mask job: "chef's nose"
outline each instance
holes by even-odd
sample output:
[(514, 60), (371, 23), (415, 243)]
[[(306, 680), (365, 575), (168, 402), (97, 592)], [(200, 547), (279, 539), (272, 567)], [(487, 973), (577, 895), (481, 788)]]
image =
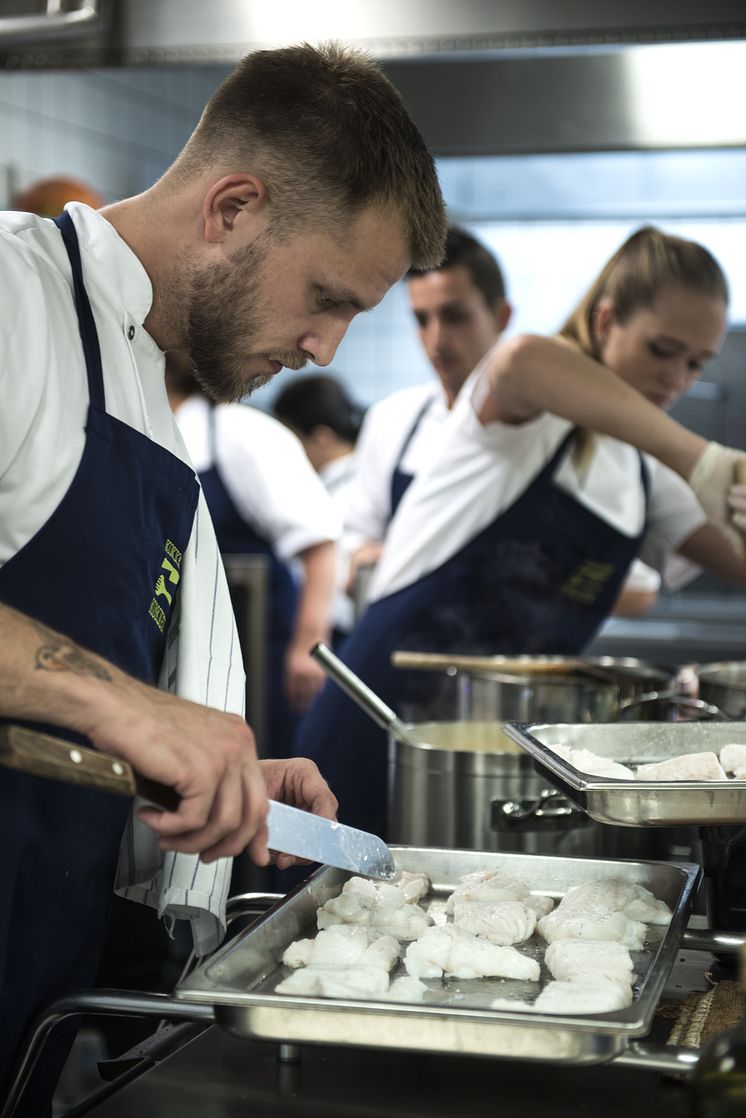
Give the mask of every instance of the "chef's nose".
[(423, 329), (423, 341), (426, 351), (430, 353), (435, 353), (440, 345), (444, 334), (443, 325), (436, 316), (432, 316)]
[(314, 364), (322, 367), (330, 364), (346, 332), (349, 322), (330, 321), (324, 325), (306, 333), (298, 341), (299, 348), (303, 350)]

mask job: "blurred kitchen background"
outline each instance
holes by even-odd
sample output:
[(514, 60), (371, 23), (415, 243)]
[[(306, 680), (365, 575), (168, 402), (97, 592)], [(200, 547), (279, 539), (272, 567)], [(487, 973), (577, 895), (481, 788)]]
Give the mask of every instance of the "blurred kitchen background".
[[(208, 4), (154, 0), (0, 0), (0, 205), (8, 206), (15, 192), (45, 175), (70, 174), (93, 185), (109, 202), (145, 189), (163, 172), (189, 135), (207, 98), (233, 63), (251, 48), (335, 37), (361, 45), (382, 60), (435, 153), (450, 216), (486, 242), (502, 261), (515, 311), (511, 331), (553, 331), (612, 250), (640, 223), (651, 222), (704, 243), (719, 259), (731, 281), (731, 329), (722, 354), (673, 414), (707, 437), (746, 449), (746, 8), (740, 2), (589, 2), (585, 0), (425, 0), (319, 0), (313, 5), (287, 0), (213, 0)], [(663, 592), (646, 618), (608, 621), (593, 651), (670, 662), (743, 658), (746, 653), (746, 595), (706, 577), (675, 593)], [(416, 335), (401, 284), (375, 310), (354, 322), (334, 361), (333, 370), (364, 404), (432, 376)], [(277, 382), (251, 400), (258, 407), (269, 407)]]

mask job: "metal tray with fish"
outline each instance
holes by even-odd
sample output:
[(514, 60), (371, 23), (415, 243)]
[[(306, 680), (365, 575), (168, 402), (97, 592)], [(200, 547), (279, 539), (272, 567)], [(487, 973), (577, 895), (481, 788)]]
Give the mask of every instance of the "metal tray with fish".
[[(278, 994), (275, 988), (290, 971), (280, 963), (286, 948), (295, 940), (316, 935), (316, 909), (339, 894), (350, 873), (324, 866), (251, 927), (226, 944), (179, 984), (174, 994), (180, 1000), (212, 1004), (217, 1023), (235, 1035), (290, 1044), (304, 1043), (360, 1046), (404, 1050), (423, 1050), (579, 1064), (601, 1063), (623, 1054), (630, 1040), (648, 1034), (657, 1003), (677, 954), (701, 872), (698, 866), (687, 864), (582, 859), (392, 846), (397, 870), (427, 873), (432, 889), (420, 903), (434, 916), (442, 914), (448, 897), (463, 874), (499, 869), (521, 879), (531, 891), (559, 899), (574, 885), (609, 877), (643, 885), (668, 904), (673, 914), (669, 926), (650, 926), (644, 949), (631, 955), (635, 962), (634, 1001), (627, 1009), (598, 1014), (560, 1015), (489, 1007), (496, 997), (519, 1001), (536, 995), (537, 983), (504, 979), (428, 979), (423, 1003), (412, 1004), (369, 999), (340, 999)], [(536, 935), (518, 948), (541, 961), (541, 987), (550, 979), (543, 963), (544, 942)], [(401, 962), (392, 977), (404, 972)]]
[(608, 760), (631, 766), (663, 761), (688, 754), (711, 752), (719, 754), (724, 745), (746, 743), (746, 722), (595, 723), (581, 724), (507, 723), (503, 731), (528, 753), (541, 773), (559, 790), (597, 822), (632, 827), (688, 825), (746, 824), (746, 780), (643, 780), (596, 776), (573, 766), (556, 751), (557, 747), (589, 751)]

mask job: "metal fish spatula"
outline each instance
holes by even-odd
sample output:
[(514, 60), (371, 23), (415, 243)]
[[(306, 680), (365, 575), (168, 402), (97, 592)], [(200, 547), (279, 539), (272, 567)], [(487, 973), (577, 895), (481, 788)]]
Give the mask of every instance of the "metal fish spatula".
[[(0, 725), (0, 764), (40, 777), (130, 796), (138, 795), (161, 808), (170, 811), (178, 809), (179, 797), (172, 788), (147, 779), (137, 773), (128, 762), (24, 726), (6, 723)], [(389, 881), (395, 876), (395, 867), (391, 851), (379, 837), (270, 799), (268, 821), (269, 849)]]

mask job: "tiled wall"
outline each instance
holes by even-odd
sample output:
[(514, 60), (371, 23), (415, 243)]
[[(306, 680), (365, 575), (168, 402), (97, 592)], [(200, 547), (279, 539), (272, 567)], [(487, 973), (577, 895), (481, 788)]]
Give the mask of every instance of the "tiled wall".
[[(554, 330), (597, 270), (626, 235), (644, 220), (655, 220), (666, 229), (702, 240), (720, 259), (733, 285), (733, 320), (746, 324), (746, 151), (629, 153), (443, 160), (439, 167), (450, 214), (483, 239), (497, 253), (504, 267), (516, 311), (511, 330)], [(165, 170), (190, 133), (207, 98), (226, 72), (221, 67), (0, 74), (0, 164), (6, 171), (0, 182), (0, 205), (8, 205), (12, 191), (48, 174), (69, 173), (88, 181), (110, 201), (144, 190)], [(401, 386), (419, 382), (432, 375), (414, 333), (404, 288), (399, 286), (372, 312), (355, 320), (332, 365), (362, 402), (369, 403)], [(271, 386), (257, 393), (256, 404), (268, 407), (274, 391)]]

